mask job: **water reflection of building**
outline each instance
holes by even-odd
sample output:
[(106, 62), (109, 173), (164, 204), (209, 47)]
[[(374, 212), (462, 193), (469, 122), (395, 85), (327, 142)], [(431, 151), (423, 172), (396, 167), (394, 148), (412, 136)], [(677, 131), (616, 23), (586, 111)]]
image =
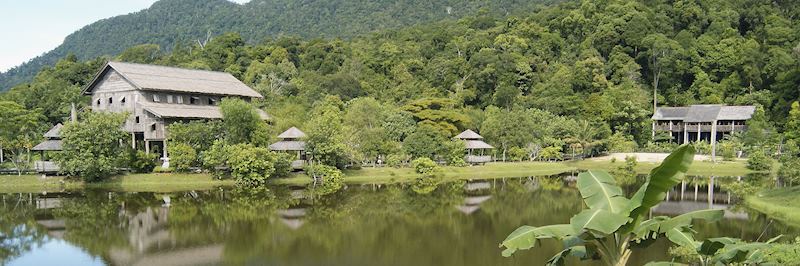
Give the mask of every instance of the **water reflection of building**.
[(465, 214), (469, 215), (475, 212), (480, 209), (480, 205), (487, 200), (491, 199), (491, 190), (492, 184), (487, 181), (479, 181), (475, 182), (469, 182), (464, 185), (464, 189), (466, 196), (461, 204), (454, 207)]
[[(724, 217), (731, 219), (748, 219), (748, 213), (740, 211), (737, 212), (731, 211), (732, 196), (730, 192), (723, 190), (721, 186), (716, 181), (717, 177), (711, 176), (709, 177), (696, 177), (688, 180), (684, 180), (678, 185), (668, 191), (665, 200), (653, 209), (654, 213), (673, 215), (678, 215), (693, 211), (711, 209), (720, 209), (724, 210)], [(741, 182), (741, 177), (737, 177), (736, 182)]]
[(127, 221), (128, 239), (131, 248), (119, 247), (111, 247), (109, 254), (112, 264), (117, 265), (197, 265), (218, 264), (222, 261), (223, 245), (217, 244), (189, 247), (182, 247), (176, 246), (176, 238), (169, 230), (168, 222), (169, 214), (169, 207), (148, 207), (142, 211), (134, 213), (127, 211), (123, 206), (120, 210), (119, 215), (122, 221)]
[(293, 230), (297, 230), (305, 224), (304, 220), (307, 212), (306, 206), (303, 200), (307, 199), (308, 195), (305, 189), (301, 187), (296, 188), (291, 190), (290, 194), (293, 199), (299, 200), (297, 204), (293, 204), (293, 205), (286, 209), (280, 210), (277, 211), (278, 218), (282, 223), (286, 225)]

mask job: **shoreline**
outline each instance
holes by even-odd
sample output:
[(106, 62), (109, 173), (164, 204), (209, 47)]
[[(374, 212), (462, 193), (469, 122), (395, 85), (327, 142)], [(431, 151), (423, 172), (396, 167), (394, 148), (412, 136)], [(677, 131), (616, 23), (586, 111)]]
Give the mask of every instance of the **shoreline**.
[[(132, 174), (113, 177), (109, 180), (96, 183), (88, 183), (57, 176), (49, 176), (44, 179), (37, 175), (0, 175), (0, 193), (33, 193), (63, 191), (75, 191), (85, 189), (106, 189), (114, 191), (139, 192), (169, 192), (191, 190), (202, 190), (235, 185), (234, 179), (216, 179), (206, 173), (149, 173), (147, 174)], [(611, 170), (624, 164), (624, 162), (590, 160), (555, 162), (497, 162), (474, 166), (458, 167), (442, 166), (444, 180), (463, 180), (513, 178), (535, 176), (546, 176), (579, 171), (587, 169)], [(381, 184), (411, 182), (419, 176), (409, 167), (400, 168), (383, 167), (366, 167), (359, 170), (344, 170), (344, 182), (348, 184)], [(744, 161), (724, 162), (715, 163), (701, 161), (693, 163), (688, 175), (725, 176), (739, 176), (757, 172), (746, 169)], [(294, 173), (289, 177), (269, 180), (269, 184), (302, 186), (313, 182), (308, 175), (301, 173)], [(634, 168), (638, 174), (646, 174), (658, 164), (642, 161)]]

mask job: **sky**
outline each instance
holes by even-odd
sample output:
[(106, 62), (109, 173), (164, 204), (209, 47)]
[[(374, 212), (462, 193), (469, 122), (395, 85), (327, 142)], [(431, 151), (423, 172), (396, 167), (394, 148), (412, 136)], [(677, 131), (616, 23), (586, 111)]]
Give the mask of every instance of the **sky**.
[[(93, 22), (105, 18), (131, 13), (145, 9), (152, 5), (157, 0), (0, 0), (0, 73), (53, 49), (62, 43), (66, 36)], [(244, 3), (250, 0), (231, 0), (235, 2)]]

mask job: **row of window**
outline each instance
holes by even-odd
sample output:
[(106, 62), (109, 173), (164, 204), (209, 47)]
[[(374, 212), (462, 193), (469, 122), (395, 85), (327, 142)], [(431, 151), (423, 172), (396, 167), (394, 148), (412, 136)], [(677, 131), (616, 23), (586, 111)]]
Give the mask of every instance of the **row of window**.
[[(184, 104), (184, 97), (182, 96), (166, 95), (166, 102), (171, 103)], [(200, 97), (194, 96), (189, 96), (189, 104), (194, 105), (198, 105), (202, 104)], [(211, 105), (217, 105), (217, 100), (212, 97), (207, 98), (206, 104)], [(152, 97), (153, 102), (161, 102), (161, 96), (158, 94), (153, 94)], [(114, 101), (113, 97), (107, 97), (107, 106), (113, 105)], [(119, 102), (121, 106), (125, 106), (126, 102), (126, 97), (123, 96)], [(101, 99), (97, 99), (95, 104), (99, 108), (102, 102)]]
[[(184, 104), (184, 97), (180, 96), (166, 95), (166, 102), (171, 103)], [(197, 105), (201, 104), (201, 98), (196, 96), (188, 96), (189, 104), (193, 105)], [(152, 102), (162, 102), (161, 95), (159, 94), (152, 94)], [(217, 105), (217, 100), (210, 97), (206, 99), (208, 105)]]

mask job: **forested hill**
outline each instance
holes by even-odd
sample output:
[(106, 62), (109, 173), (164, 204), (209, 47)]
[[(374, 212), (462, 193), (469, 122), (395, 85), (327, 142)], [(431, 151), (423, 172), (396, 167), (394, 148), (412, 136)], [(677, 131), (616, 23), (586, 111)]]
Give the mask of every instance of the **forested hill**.
[(483, 9), (493, 14), (502, 15), (533, 10), (539, 3), (559, 2), (556, 0), (435, 0), (413, 1), (376, 0), (254, 0), (243, 5), (221, 0), (161, 0), (142, 11), (97, 21), (66, 37), (65, 42), (53, 50), (5, 73), (0, 73), (0, 92), (20, 83), (29, 81), (41, 67), (51, 65), (71, 52), (82, 60), (104, 55), (116, 55), (127, 47), (147, 43), (158, 44), (163, 49), (172, 49), (177, 42), (205, 41), (208, 37), (231, 31), (239, 32), (248, 43), (256, 43), (268, 38), (284, 35), (307, 37), (344, 38), (360, 35), (368, 32), (445, 19), (463, 17)]

